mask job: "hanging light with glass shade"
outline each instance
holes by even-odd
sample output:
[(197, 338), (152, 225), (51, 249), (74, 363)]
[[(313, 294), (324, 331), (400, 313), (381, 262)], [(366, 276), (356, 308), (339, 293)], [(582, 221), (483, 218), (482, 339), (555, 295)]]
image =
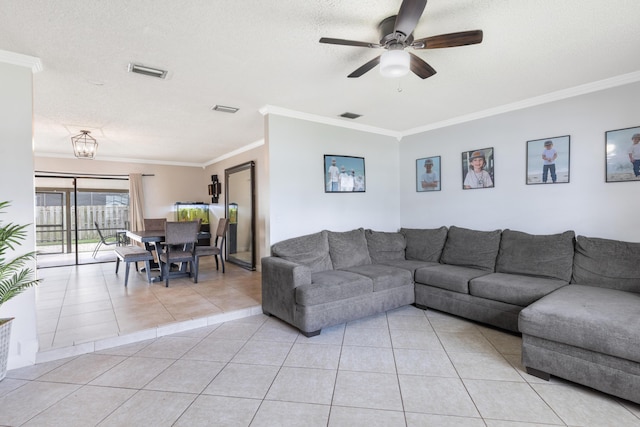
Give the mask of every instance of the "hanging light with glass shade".
[(97, 140), (89, 135), (90, 131), (85, 130), (81, 130), (81, 133), (75, 136), (71, 137), (71, 140), (74, 150), (75, 157), (81, 159), (94, 159), (97, 152), (98, 145)]

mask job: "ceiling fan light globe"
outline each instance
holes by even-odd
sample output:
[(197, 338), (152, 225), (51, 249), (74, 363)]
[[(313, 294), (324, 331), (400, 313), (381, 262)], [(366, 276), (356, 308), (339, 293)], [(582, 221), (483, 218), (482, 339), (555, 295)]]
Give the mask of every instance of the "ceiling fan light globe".
[(410, 57), (409, 53), (403, 50), (389, 50), (382, 54), (380, 60), (380, 72), (382, 76), (391, 78), (404, 76), (410, 71)]

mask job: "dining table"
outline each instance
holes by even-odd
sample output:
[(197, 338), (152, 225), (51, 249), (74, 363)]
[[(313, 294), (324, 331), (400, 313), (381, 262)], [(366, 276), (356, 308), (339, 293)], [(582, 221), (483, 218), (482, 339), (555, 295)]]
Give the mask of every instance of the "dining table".
[[(160, 282), (164, 280), (163, 271), (158, 263), (161, 255), (163, 252), (163, 245), (161, 244), (164, 240), (165, 236), (165, 229), (160, 230), (126, 230), (126, 236), (131, 240), (144, 244), (145, 248), (150, 251), (155, 249), (157, 256), (158, 262), (154, 261), (151, 262), (151, 268), (154, 269), (159, 270), (159, 275), (151, 278), (151, 282)], [(177, 270), (169, 269), (170, 278), (177, 277), (181, 277), (191, 274), (186, 271), (186, 263), (182, 263)], [(211, 237), (211, 232), (201, 231), (198, 234), (198, 239), (205, 239)]]

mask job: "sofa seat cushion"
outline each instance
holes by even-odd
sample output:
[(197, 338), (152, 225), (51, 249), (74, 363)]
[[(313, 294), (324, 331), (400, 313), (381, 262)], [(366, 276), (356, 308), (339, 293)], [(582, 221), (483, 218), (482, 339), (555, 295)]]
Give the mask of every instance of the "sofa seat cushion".
[(295, 295), (296, 303), (305, 306), (309, 306), (337, 301), (372, 293), (373, 291), (373, 281), (367, 277), (346, 271), (328, 270), (329, 271), (312, 273), (311, 278), (313, 283), (295, 287)]
[(414, 275), (416, 270), (427, 267), (439, 266), (440, 264), (436, 262), (432, 262), (413, 260), (395, 260), (382, 262), (380, 264), (386, 265), (410, 271)]
[(534, 235), (522, 232), (510, 230), (503, 230), (501, 239), (499, 252), (496, 262), (496, 272), (526, 275), (562, 280), (566, 282), (570, 282), (573, 266), (575, 232), (569, 231), (552, 235)]
[(383, 263), (392, 260), (404, 260), (406, 243), (404, 235), (392, 232), (382, 232), (370, 230), (365, 230), (365, 235), (369, 253), (372, 263)]
[(596, 287), (577, 285), (568, 285), (542, 298), (521, 311), (519, 318), (519, 330), (525, 334), (640, 363), (640, 295), (628, 292)]
[(415, 282), (424, 284), (456, 292), (467, 294), (469, 293), (469, 283), (472, 279), (489, 274), (487, 271), (466, 267), (450, 265), (435, 265), (418, 269), (415, 273)]
[(410, 271), (403, 269), (385, 265), (375, 264), (367, 265), (347, 268), (346, 271), (364, 276), (370, 279), (373, 283), (373, 292), (381, 291), (413, 284), (413, 275)]
[(406, 242), (406, 259), (411, 260), (416, 260), (430, 262), (439, 262), (441, 255), (447, 236), (447, 227), (443, 226), (436, 229), (413, 229), (403, 228), (399, 231), (405, 236)]
[(333, 269), (329, 252), (329, 244), (326, 230), (321, 232), (284, 240), (274, 244), (271, 249), (273, 255), (309, 267), (312, 272), (324, 271)]
[(604, 287), (633, 292), (640, 293), (640, 244), (636, 243), (605, 239), (578, 236), (576, 240), (573, 275), (572, 282), (577, 284)]
[(352, 231), (342, 232), (336, 232), (328, 231), (329, 251), (332, 263), (334, 269), (342, 269), (355, 266), (371, 264), (371, 259), (368, 250), (367, 243), (363, 227)]
[(447, 264), (475, 268), (485, 270), (491, 272), (495, 271), (496, 258), (498, 254), (501, 236), (501, 230), (487, 231), (478, 231), (452, 226), (449, 229), (446, 242), (443, 250), (440, 262)]
[(567, 285), (568, 282), (562, 280), (503, 273), (492, 273), (487, 275), (472, 279), (469, 284), (469, 293), (474, 296), (499, 301), (524, 307), (530, 304), (555, 290)]

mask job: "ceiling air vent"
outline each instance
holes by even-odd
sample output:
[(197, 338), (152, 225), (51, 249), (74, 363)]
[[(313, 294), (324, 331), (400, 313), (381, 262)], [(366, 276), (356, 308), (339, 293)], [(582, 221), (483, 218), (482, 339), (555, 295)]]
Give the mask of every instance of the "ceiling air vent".
[(130, 72), (140, 74), (151, 77), (159, 78), (163, 79), (167, 76), (167, 71), (150, 67), (144, 66), (139, 64), (129, 63), (128, 70)]
[(236, 113), (239, 109), (240, 108), (226, 106), (218, 105), (214, 105), (216, 106), (212, 107), (212, 110), (221, 112), (232, 113)]
[(355, 119), (361, 117), (361, 115), (353, 113), (347, 112), (344, 113), (339, 116), (341, 117), (351, 119)]

